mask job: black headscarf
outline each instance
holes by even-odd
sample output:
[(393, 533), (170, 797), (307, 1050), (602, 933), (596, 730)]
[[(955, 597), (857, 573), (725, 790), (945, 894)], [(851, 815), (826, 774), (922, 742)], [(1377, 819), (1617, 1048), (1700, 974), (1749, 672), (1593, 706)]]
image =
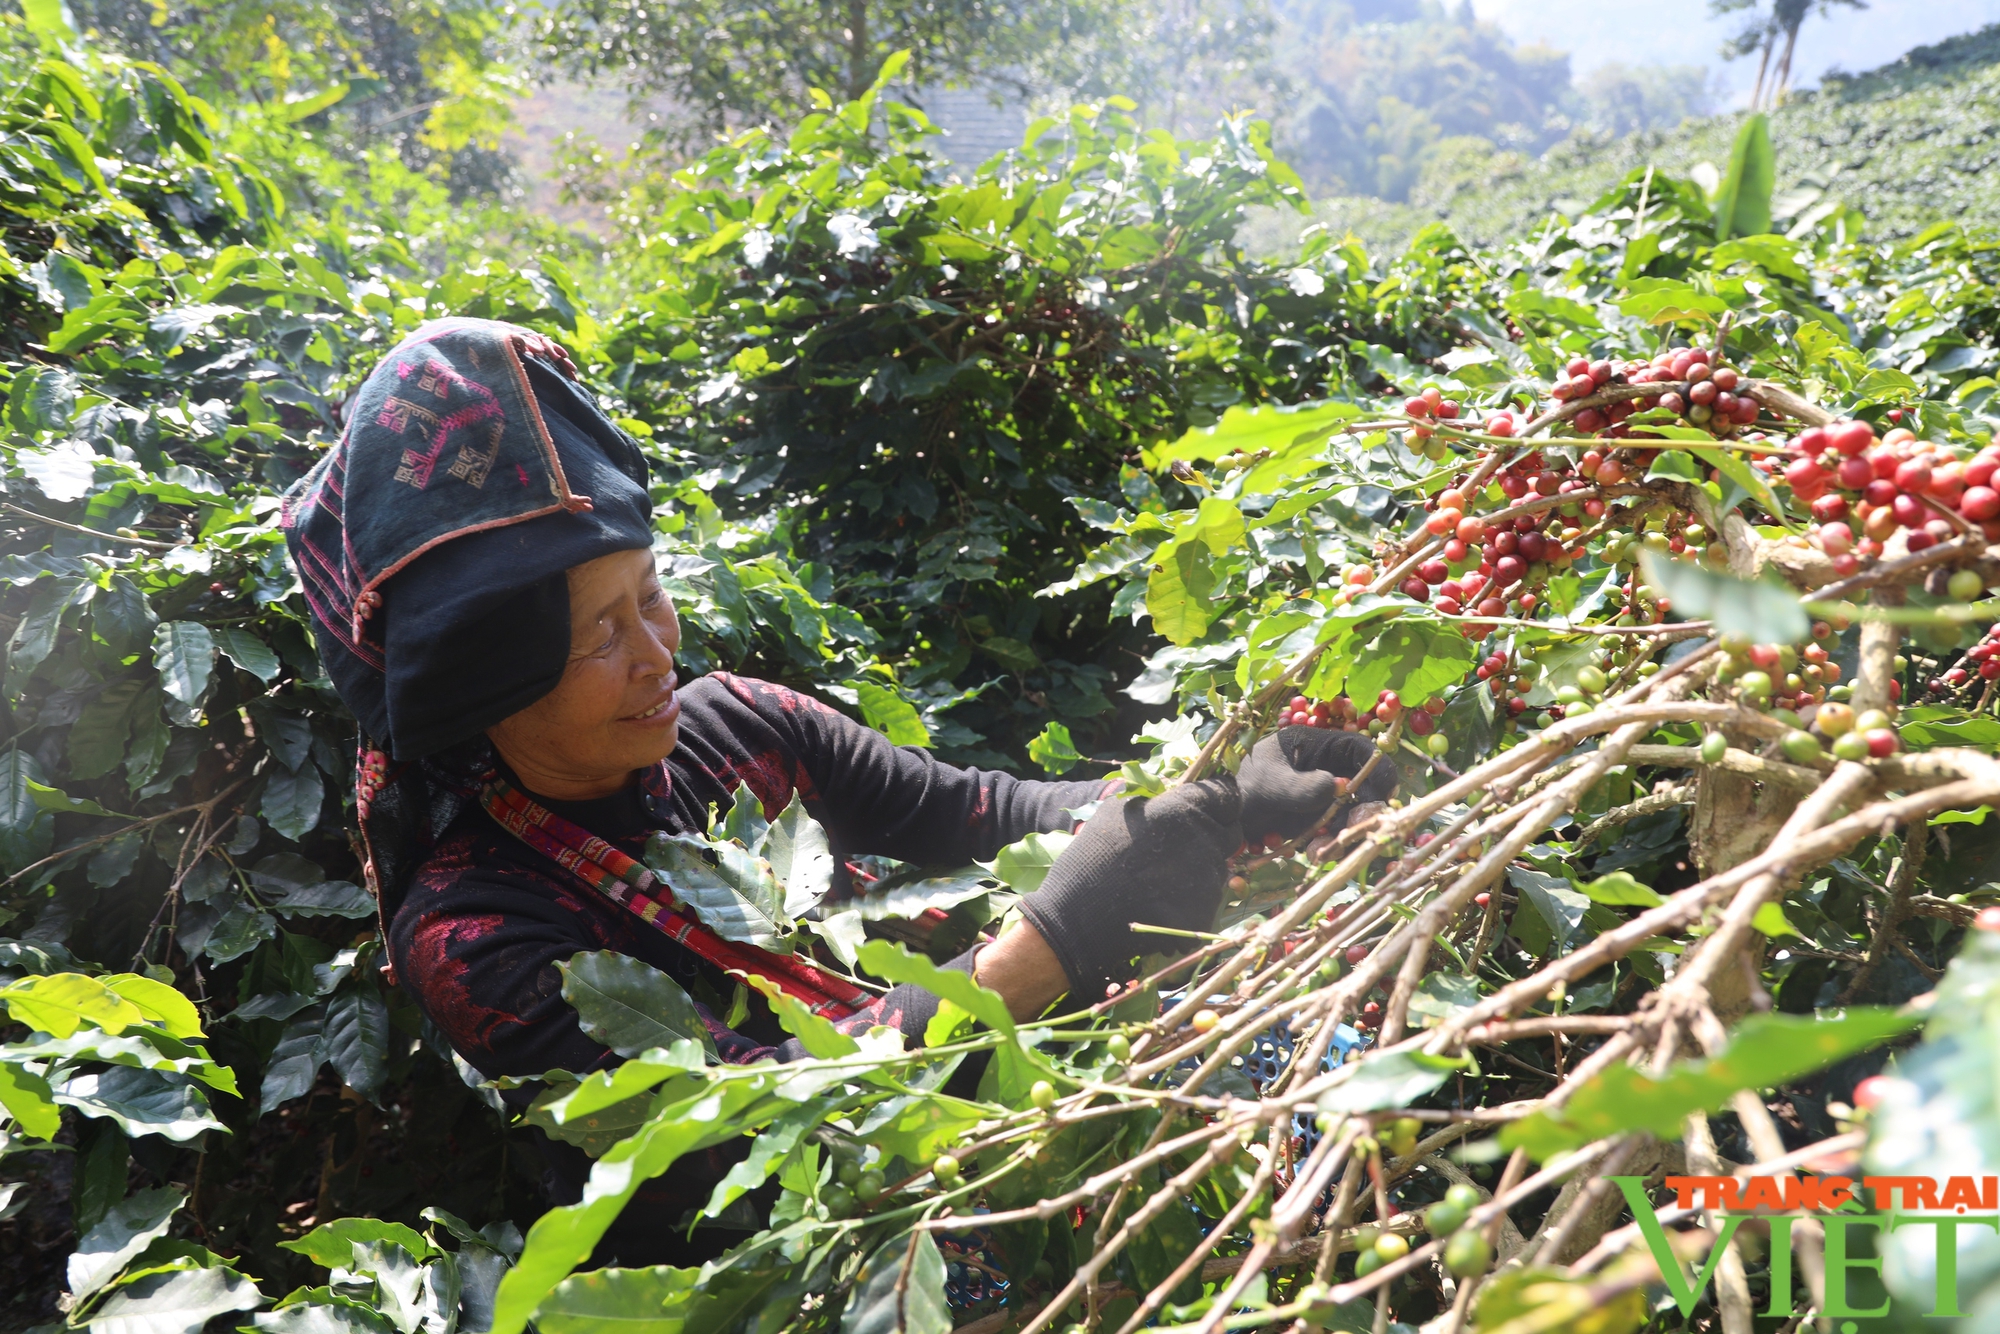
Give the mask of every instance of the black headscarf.
[(385, 356), (351, 401), (345, 434), (331, 452), (286, 497), (282, 520), (327, 674), (362, 728), (356, 802), (371, 855), (369, 878), (390, 913), (422, 849), (462, 806), (468, 783), (487, 762), (484, 730), (542, 697), (560, 681), (570, 650), (567, 569), (614, 552), (651, 546), (651, 512), (645, 457), (578, 384), (567, 353), (533, 331), (494, 321), (455, 319), (426, 324)]

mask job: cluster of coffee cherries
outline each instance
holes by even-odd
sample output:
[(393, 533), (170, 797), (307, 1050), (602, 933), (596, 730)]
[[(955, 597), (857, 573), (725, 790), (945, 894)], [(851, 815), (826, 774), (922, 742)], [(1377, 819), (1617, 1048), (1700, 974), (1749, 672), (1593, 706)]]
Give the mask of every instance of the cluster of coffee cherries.
[[(1825, 646), (1836, 636), (1832, 625), (1822, 621), (1812, 625), (1813, 640), (1797, 650), (1788, 645), (1752, 644), (1741, 636), (1725, 636), (1718, 679), (1734, 687), (1739, 702), (1766, 712), (1789, 727), (1777, 744), (1782, 755), (1797, 764), (1813, 764), (1823, 759), (1827, 748), (1840, 760), (1884, 759), (1901, 749), (1893, 723), (1893, 710), (1902, 693), (1899, 680), (1889, 681), (1890, 707), (1858, 711), (1850, 705), (1852, 686), (1841, 682), (1842, 671)], [(1702, 740), (1702, 759), (1710, 764), (1720, 759), (1727, 746), (1720, 734), (1712, 734)], [(1899, 657), (1896, 664), (1899, 671), (1908, 663)]]
[[(2000, 679), (2000, 624), (1992, 625), (1979, 642), (1966, 651), (1963, 662), (1948, 669), (1927, 683), (1930, 693), (1941, 695), (1956, 693), (1977, 681), (1990, 682)], [(1953, 573), (1954, 580), (1974, 572), (1961, 570)]]
[[(1803, 430), (1794, 442), (1794, 456), (1782, 469), (1795, 498), (1807, 505), (1816, 524), (1811, 540), (1831, 557), (1835, 575), (1843, 578), (1859, 569), (1862, 560), (1880, 556), (1887, 540), (1901, 530), (1908, 550), (1916, 553), (1970, 528), (1980, 530), (1987, 541), (2000, 541), (2000, 491), (1995, 484), (2000, 468), (2000, 446), (1989, 445), (1964, 460), (1945, 447), (1920, 440), (1909, 430), (1898, 426), (1879, 439), (1867, 421), (1847, 420)], [(1961, 580), (1966, 597), (1977, 597), (1984, 585)]]
[[(1572, 520), (1601, 517), (1605, 506), (1595, 498), (1498, 521), (1466, 512), (1473, 500), (1461, 480), (1427, 500), (1426, 532), (1445, 539), (1441, 553), (1419, 565), (1399, 588), (1405, 595), (1421, 602), (1432, 602), (1446, 615), (1474, 614), (1485, 617), (1528, 614), (1538, 605), (1546, 579), (1575, 560), (1582, 531)], [(1506, 503), (1517, 503), (1531, 494), (1557, 496), (1584, 485), (1563, 464), (1549, 464), (1536, 452), (1512, 463), (1495, 481)], [(1483, 637), (1483, 627), (1466, 628), (1468, 637)]]
[(1619, 363), (1578, 357), (1569, 362), (1551, 394), (1560, 403), (1589, 397), (1616, 380), (1631, 385), (1661, 384), (1677, 386), (1655, 394), (1582, 409), (1568, 423), (1577, 433), (1618, 439), (1644, 435), (1643, 425), (1636, 429), (1626, 424), (1628, 418), (1640, 411), (1661, 407), (1720, 436), (1756, 422), (1760, 406), (1750, 397), (1736, 393), (1742, 380), (1737, 369), (1714, 361), (1712, 352), (1699, 348), (1666, 349), (1651, 360), (1640, 359)]
[(1397, 691), (1385, 689), (1381, 691), (1374, 705), (1364, 712), (1346, 695), (1315, 701), (1304, 695), (1295, 695), (1280, 713), (1279, 725), (1296, 725), (1363, 733), (1380, 738), (1400, 717), (1408, 734), (1423, 740), (1430, 753), (1442, 756), (1448, 748), (1448, 739), (1436, 730), (1438, 718), (1447, 707), (1443, 697), (1431, 697), (1419, 708), (1407, 708)]

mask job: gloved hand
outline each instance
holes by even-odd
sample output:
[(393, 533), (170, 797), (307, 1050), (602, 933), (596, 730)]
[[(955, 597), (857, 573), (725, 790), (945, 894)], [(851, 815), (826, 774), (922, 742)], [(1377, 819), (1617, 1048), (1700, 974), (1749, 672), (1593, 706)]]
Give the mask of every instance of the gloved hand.
[[(1207, 930), (1213, 925), (1227, 875), (1227, 859), (1249, 838), (1260, 840), (1273, 831), (1290, 838), (1308, 830), (1333, 802), (1336, 777), (1353, 778), (1374, 752), (1374, 744), (1362, 735), (1296, 726), (1257, 743), (1236, 774), (1190, 782), (1151, 799), (1107, 800), (1053, 865), (1042, 886), (1022, 900), (1022, 911), (1059, 959), (1077, 1000), (1095, 1002), (1108, 984), (1135, 976), (1133, 961), (1144, 954), (1174, 950), (1174, 938), (1132, 932), (1131, 922), (1187, 930)], [(1398, 772), (1387, 763), (1379, 765), (1356, 801), (1380, 800), (1394, 788)]]
[[(1257, 743), (1240, 766), (1236, 779), (1241, 797), (1240, 821), (1245, 840), (1255, 846), (1274, 834), (1290, 840), (1307, 831), (1328, 811), (1339, 789), (1335, 778), (1351, 779), (1360, 772), (1377, 748), (1366, 734), (1288, 725)], [(1385, 759), (1370, 776), (1365, 792), (1356, 794), (1355, 804), (1385, 799), (1396, 785), (1398, 770)]]
[(1226, 878), (1226, 860), (1241, 843), (1235, 780), (1228, 776), (1188, 783), (1150, 799), (1106, 799), (1052, 866), (1042, 885), (1020, 902), (1023, 913), (1061, 963), (1073, 997), (1085, 1005), (1104, 998), (1106, 985), (1135, 976), (1132, 961), (1145, 954), (1170, 950), (1188, 942), (1131, 931), (1133, 921), (1191, 931), (1212, 927)]

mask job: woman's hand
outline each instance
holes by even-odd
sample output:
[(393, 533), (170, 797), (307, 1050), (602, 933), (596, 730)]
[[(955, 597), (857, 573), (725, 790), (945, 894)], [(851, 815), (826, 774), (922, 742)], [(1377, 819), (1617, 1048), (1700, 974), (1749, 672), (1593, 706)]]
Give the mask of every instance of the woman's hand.
[(1001, 995), (1014, 1019), (1023, 1023), (1041, 1014), (1070, 988), (1060, 960), (1038, 931), (1026, 919), (1019, 919), (979, 953), (974, 970), (975, 981)]
[[(1241, 823), (1245, 840), (1254, 846), (1274, 837), (1293, 840), (1321, 822), (1342, 790), (1340, 781), (1356, 777), (1376, 752), (1375, 742), (1365, 734), (1290, 725), (1258, 742), (1239, 768), (1236, 781), (1242, 798)], [(1394, 789), (1398, 771), (1385, 759), (1356, 801), (1379, 802)]]
[[(1151, 799), (1107, 800), (1052, 866), (1042, 886), (1021, 900), (1022, 913), (1041, 941), (1040, 950), (1023, 940), (997, 977), (1019, 967), (1018, 977), (1047, 980), (1043, 950), (1055, 956), (1077, 1002), (1090, 1005), (1104, 996), (1107, 986), (1135, 976), (1134, 960), (1149, 953), (1184, 952), (1193, 945), (1185, 933), (1210, 931), (1220, 904), (1230, 856), (1247, 841), (1261, 843), (1270, 833), (1290, 838), (1306, 833), (1325, 817), (1341, 788), (1336, 779), (1353, 779), (1377, 750), (1367, 736), (1293, 726), (1258, 743), (1236, 774), (1189, 782)], [(1354, 794), (1358, 801), (1378, 801), (1394, 789), (1397, 770), (1380, 763), (1367, 784)], [(1165, 934), (1134, 931), (1134, 925), (1168, 928)], [(1023, 1002), (1041, 995), (1022, 982)]]

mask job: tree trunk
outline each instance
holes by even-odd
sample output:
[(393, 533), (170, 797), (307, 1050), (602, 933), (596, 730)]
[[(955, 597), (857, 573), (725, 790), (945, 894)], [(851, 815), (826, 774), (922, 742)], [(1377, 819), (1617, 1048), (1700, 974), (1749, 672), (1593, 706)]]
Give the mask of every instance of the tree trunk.
[(1789, 91), (1792, 60), (1800, 24), (1795, 23), (1786, 27), (1786, 40), (1778, 71), (1772, 103), (1773, 108), (1782, 103)]
[(875, 69), (871, 56), (867, 25), (867, 11), (866, 0), (848, 0), (848, 22), (846, 35), (848, 40), (848, 71), (846, 95), (847, 100), (859, 99), (873, 83)]
[(1776, 29), (1768, 30), (1763, 46), (1750, 108), (1753, 113), (1761, 109), (1765, 83), (1776, 36)]

